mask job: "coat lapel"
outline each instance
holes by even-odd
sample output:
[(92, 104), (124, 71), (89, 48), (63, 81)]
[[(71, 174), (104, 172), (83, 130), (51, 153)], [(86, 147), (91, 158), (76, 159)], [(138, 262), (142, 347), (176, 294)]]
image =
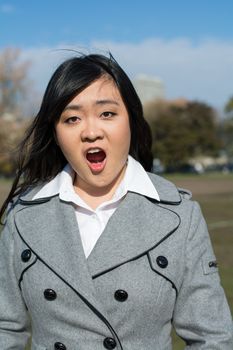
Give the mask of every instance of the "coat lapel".
[(60, 201), (57, 196), (44, 203), (38, 204), (31, 204), (24, 207), (16, 213), (15, 219), (15, 223), (19, 234), (28, 247), (51, 269), (61, 278), (85, 298), (95, 305), (99, 302), (94, 296), (94, 288), (84, 253), (80, 237), (74, 209), (72, 205)]
[(89, 268), (92, 275), (94, 277), (114, 268), (143, 254), (157, 245), (174, 231), (179, 225), (179, 217), (174, 212), (159, 205), (149, 200), (145, 197), (134, 193), (128, 193), (125, 198), (110, 219), (105, 229), (96, 244), (88, 259)]

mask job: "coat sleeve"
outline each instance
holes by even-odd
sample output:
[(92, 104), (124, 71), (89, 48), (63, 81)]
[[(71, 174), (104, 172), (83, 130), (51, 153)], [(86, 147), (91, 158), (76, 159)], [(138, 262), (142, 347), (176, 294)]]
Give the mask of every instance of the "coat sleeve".
[(223, 289), (221, 286), (215, 257), (213, 252), (206, 224), (198, 204), (194, 202), (194, 206), (192, 214), (192, 218), (186, 244), (186, 264), (185, 273), (182, 285), (179, 291), (173, 317), (173, 324), (178, 335), (185, 341), (187, 346), (185, 349), (206, 350), (233, 350), (232, 330), (233, 331), (232, 319)]
[(17, 278), (15, 274), (14, 263), (14, 245), (13, 232), (12, 213), (10, 213), (6, 221), (2, 232), (0, 236), (0, 338), (1, 350), (12, 350), (10, 349), (24, 350), (28, 340), (30, 324), (26, 306), (22, 298), (21, 292), (19, 288)]

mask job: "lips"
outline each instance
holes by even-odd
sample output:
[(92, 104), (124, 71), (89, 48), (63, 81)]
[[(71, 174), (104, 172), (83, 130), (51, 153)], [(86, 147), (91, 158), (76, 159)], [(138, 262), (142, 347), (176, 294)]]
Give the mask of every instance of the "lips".
[(86, 153), (86, 157), (89, 166), (93, 173), (94, 172), (99, 172), (103, 170), (105, 166), (106, 162), (106, 152), (99, 148), (91, 148), (93, 149), (89, 149)]

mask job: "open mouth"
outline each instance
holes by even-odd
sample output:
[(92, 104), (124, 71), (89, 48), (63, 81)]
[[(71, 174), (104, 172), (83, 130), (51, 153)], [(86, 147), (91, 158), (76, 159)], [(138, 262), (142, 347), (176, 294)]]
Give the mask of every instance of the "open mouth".
[(86, 158), (88, 162), (88, 164), (91, 170), (94, 171), (94, 172), (103, 170), (104, 166), (105, 166), (106, 154), (103, 150), (98, 148), (93, 148), (95, 149), (90, 149), (86, 154)]

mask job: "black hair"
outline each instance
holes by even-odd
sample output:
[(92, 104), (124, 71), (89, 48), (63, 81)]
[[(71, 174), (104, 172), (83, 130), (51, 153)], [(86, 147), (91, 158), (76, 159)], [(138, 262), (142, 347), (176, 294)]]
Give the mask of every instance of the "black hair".
[(90, 54), (73, 57), (65, 61), (56, 69), (49, 82), (44, 95), (39, 112), (31, 124), (19, 146), (17, 169), (17, 173), (10, 192), (1, 209), (0, 214), (1, 218), (9, 202), (17, 195), (21, 193), (31, 186), (48, 181), (55, 177), (63, 168), (67, 162), (64, 156), (56, 142), (54, 128), (67, 104), (79, 93), (96, 80), (102, 76), (106, 75), (111, 77), (115, 83), (120, 93), (127, 110), (129, 117), (131, 136), (131, 140), (129, 154), (141, 163), (145, 170), (150, 171), (152, 167), (152, 155), (151, 150), (152, 140), (150, 128), (143, 116), (143, 110), (141, 102), (130, 80), (124, 71), (110, 53), (108, 58), (107, 56), (96, 54)]

